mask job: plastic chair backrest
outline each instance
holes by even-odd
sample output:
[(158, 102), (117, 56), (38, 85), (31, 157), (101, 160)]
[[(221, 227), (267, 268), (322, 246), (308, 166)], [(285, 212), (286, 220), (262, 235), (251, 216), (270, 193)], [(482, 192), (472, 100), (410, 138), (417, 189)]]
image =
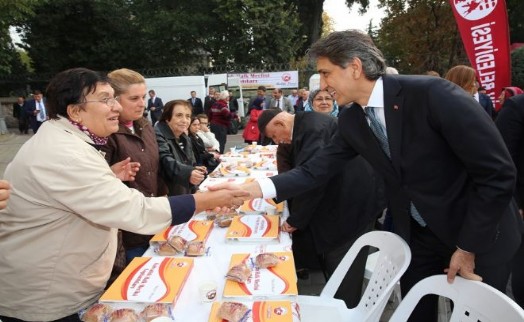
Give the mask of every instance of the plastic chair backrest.
[(365, 321), (378, 321), (396, 284), (409, 265), (411, 258), (411, 254), (408, 244), (399, 236), (390, 232), (380, 231), (373, 231), (363, 235), (355, 241), (334, 272), (321, 292), (320, 297), (328, 297), (333, 298), (337, 290), (355, 258), (363, 247), (368, 246), (372, 246), (379, 249), (379, 256), (374, 270), (362, 297), (358, 305), (353, 310), (360, 311), (360, 315), (365, 317)]
[(389, 322), (402, 322), (406, 321), (417, 304), (422, 297), (429, 294), (433, 294), (449, 298), (453, 302), (454, 306), (450, 321), (461, 321), (465, 322), (472, 321), (478, 322), (499, 321), (509, 322), (516, 321), (524, 322), (524, 310), (506, 295), (494, 288), (484, 283), (475, 281), (467, 280), (457, 276), (452, 284), (447, 283), (447, 275), (435, 275), (426, 278), (417, 283), (408, 293), (398, 306), (391, 318)]

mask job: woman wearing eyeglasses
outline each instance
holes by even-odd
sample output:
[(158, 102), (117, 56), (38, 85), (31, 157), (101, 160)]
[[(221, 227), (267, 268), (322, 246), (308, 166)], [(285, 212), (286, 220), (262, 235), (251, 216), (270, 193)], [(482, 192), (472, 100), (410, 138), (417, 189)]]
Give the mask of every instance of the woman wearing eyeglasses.
[(206, 114), (199, 114), (196, 116), (200, 122), (200, 128), (197, 134), (203, 141), (207, 151), (213, 153), (215, 152), (219, 154), (220, 145), (213, 132), (210, 131), (209, 126), (209, 120)]
[(192, 144), (192, 148), (195, 158), (197, 165), (206, 167), (208, 173), (212, 172), (218, 165), (220, 161), (218, 152), (208, 152), (203, 141), (198, 134), (200, 130), (201, 126), (199, 118), (197, 116), (193, 116), (188, 130), (188, 136), (190, 139)]
[(116, 254), (117, 228), (142, 234), (155, 234), (171, 225), (186, 222), (194, 213), (218, 206), (240, 205), (247, 193), (233, 190), (168, 197), (146, 197), (140, 192), (125, 185), (112, 171), (99, 149), (119, 127), (119, 116), (123, 108), (114, 98), (114, 92), (108, 78), (88, 69), (78, 68), (61, 72), (52, 79), (46, 91), (49, 121), (44, 122), (37, 133), (23, 145), (5, 171), (5, 177), (10, 183), (11, 195), (6, 208), (0, 212), (0, 277), (0, 318), (3, 322), (20, 321), (80, 321), (77, 312), (96, 302), (106, 286)]
[(306, 105), (305, 110), (307, 112), (313, 111), (330, 115), (337, 118), (339, 110), (336, 102), (328, 91), (319, 89), (311, 92), (307, 102), (310, 103)]

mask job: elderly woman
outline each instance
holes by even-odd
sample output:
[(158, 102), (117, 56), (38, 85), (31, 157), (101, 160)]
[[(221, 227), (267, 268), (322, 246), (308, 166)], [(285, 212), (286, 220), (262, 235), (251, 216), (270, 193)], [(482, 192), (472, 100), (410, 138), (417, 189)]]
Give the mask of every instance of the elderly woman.
[(211, 130), (215, 135), (220, 144), (220, 148), (219, 152), (223, 155), (227, 138), (227, 133), (231, 120), (231, 113), (228, 107), (228, 102), (229, 92), (225, 90), (219, 93), (217, 101), (214, 103), (208, 113)]
[[(150, 122), (143, 116), (145, 105), (145, 99), (147, 91), (144, 77), (135, 71), (123, 68), (113, 71), (108, 74), (111, 83), (122, 109), (119, 118), (118, 131), (110, 136), (106, 145), (102, 146), (107, 161), (112, 165), (129, 157), (133, 161), (139, 163), (140, 169), (133, 180), (125, 182), (127, 186), (136, 189), (149, 197), (155, 197), (167, 194), (167, 189), (159, 174), (159, 153), (154, 130)], [(141, 256), (148, 248), (151, 235), (141, 235), (126, 231), (122, 231), (122, 239), (128, 264), (135, 256)]]
[(142, 234), (154, 234), (173, 224), (185, 222), (195, 213), (220, 205), (241, 204), (240, 196), (245, 195), (238, 191), (226, 191), (220, 194), (201, 193), (196, 195), (148, 198), (138, 191), (123, 184), (112, 171), (98, 147), (106, 143), (107, 137), (118, 130), (121, 107), (116, 99), (108, 78), (88, 69), (78, 68), (61, 72), (52, 79), (47, 89), (49, 121), (43, 123), (38, 133), (24, 144), (5, 171), (5, 178), (11, 183), (11, 197), (5, 209), (0, 212), (2, 223), (0, 227), (0, 280), (0, 318), (3, 322), (16, 321), (79, 321), (77, 312), (97, 301), (107, 283), (115, 257), (117, 228)]
[(172, 100), (165, 104), (163, 113), (160, 119), (155, 126), (156, 137), (159, 148), (161, 172), (168, 187), (169, 195), (177, 195), (196, 192), (196, 188), (204, 179), (207, 171), (205, 166), (197, 166), (190, 139), (187, 134), (188, 128), (190, 124), (192, 111), (190, 103), (185, 100)]
[(337, 118), (339, 110), (336, 102), (328, 91), (319, 89), (311, 92), (308, 99), (308, 103), (305, 108), (305, 112), (309, 112), (313, 111), (317, 112), (330, 115)]

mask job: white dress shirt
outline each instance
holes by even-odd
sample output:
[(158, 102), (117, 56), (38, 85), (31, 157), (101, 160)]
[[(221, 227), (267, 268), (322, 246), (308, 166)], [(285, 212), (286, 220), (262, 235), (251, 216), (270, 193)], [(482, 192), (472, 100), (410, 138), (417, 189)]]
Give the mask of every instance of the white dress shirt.
[[(384, 109), (384, 100), (383, 81), (381, 76), (375, 83), (368, 101), (368, 106), (373, 106), (376, 115), (380, 122), (386, 130), (385, 114)], [(268, 199), (277, 197), (276, 187), (273, 182), (270, 178), (258, 178), (257, 181), (260, 187), (264, 199)], [(363, 109), (366, 106), (362, 106)]]

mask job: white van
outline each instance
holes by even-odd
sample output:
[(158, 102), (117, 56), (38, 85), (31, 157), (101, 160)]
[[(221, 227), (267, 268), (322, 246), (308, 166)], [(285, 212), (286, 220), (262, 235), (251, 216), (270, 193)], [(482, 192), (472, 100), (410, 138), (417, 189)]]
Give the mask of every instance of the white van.
[(171, 100), (180, 99), (186, 100), (190, 98), (191, 91), (196, 91), (197, 97), (201, 98), (203, 102), (206, 95), (207, 95), (204, 76), (180, 76), (176, 77), (168, 77), (146, 78), (146, 85), (148, 90), (154, 90), (158, 98), (161, 98), (164, 104)]

